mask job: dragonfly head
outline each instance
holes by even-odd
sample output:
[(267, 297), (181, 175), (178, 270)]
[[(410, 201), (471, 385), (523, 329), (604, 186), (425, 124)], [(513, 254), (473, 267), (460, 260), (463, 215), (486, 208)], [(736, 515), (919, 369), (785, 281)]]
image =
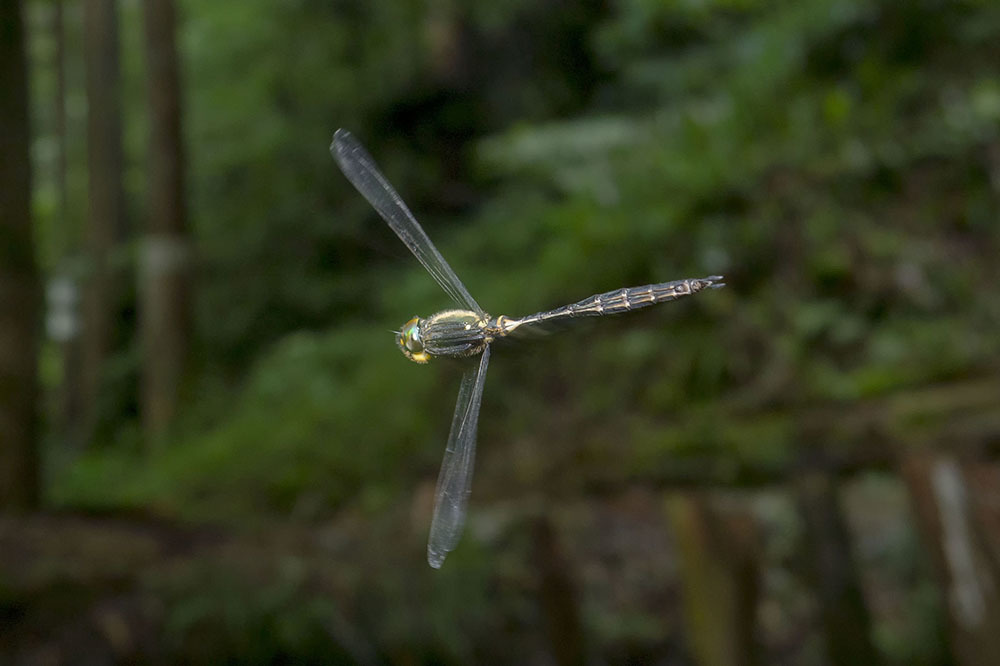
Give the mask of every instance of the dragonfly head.
[(430, 356), (425, 350), (423, 341), (421, 337), (420, 327), (421, 319), (418, 317), (414, 317), (402, 326), (397, 338), (397, 343), (405, 356), (415, 362), (423, 364), (428, 362)]

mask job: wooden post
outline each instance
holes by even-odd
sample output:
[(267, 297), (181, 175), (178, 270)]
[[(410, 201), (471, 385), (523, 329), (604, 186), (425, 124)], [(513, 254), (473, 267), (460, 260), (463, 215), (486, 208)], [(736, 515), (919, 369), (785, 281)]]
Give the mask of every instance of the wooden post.
[(570, 572), (569, 562), (560, 548), (549, 520), (542, 514), (535, 518), (533, 527), (534, 545), (534, 558), (540, 570), (539, 595), (542, 612), (546, 621), (546, 628), (555, 661), (560, 666), (581, 666), (586, 663), (586, 656), (582, 626), (579, 614), (578, 598)]
[(669, 496), (666, 508), (677, 541), (681, 568), (681, 580), (686, 631), (692, 652), (699, 666), (750, 666), (759, 662), (758, 646), (754, 638), (756, 605), (758, 592), (758, 568), (757, 541), (753, 518), (748, 513), (732, 513), (725, 515), (714, 509), (705, 497), (695, 492)]
[(833, 665), (878, 664), (881, 660), (872, 642), (870, 616), (865, 601), (850, 545), (850, 539), (839, 501), (836, 477), (820, 468), (811, 468), (801, 473), (795, 482), (795, 491), (801, 518), (804, 524), (813, 585), (818, 598), (828, 658)]
[(901, 463), (901, 470), (909, 491), (916, 520), (931, 557), (947, 611), (951, 649), (956, 662), (962, 666), (986, 666), (1000, 663), (1000, 597), (998, 593), (1000, 557), (1000, 464), (960, 464), (952, 455), (906, 454)]

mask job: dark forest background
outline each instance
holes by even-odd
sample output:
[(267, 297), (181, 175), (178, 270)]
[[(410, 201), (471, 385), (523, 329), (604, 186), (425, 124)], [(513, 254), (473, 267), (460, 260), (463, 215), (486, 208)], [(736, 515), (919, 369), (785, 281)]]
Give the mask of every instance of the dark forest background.
[[(489, 3), (335, 0), (0, 0), (0, 664), (132, 663), (911, 664), (1000, 664), (1000, 5), (986, 0), (601, 0)], [(435, 483), (461, 371), (450, 363), (410, 364), (389, 333), (409, 318), (448, 308), (448, 299), (338, 170), (327, 149), (336, 128), (347, 127), (366, 145), (475, 297), (493, 314), (524, 315), (623, 286), (724, 273), (726, 289), (497, 349), (487, 378), (468, 528), (441, 571), (430, 570), (423, 557)]]

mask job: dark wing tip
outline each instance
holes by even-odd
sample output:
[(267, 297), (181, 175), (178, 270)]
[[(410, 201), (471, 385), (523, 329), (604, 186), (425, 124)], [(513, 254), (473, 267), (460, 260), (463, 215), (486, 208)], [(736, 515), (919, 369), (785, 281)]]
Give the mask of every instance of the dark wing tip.
[(439, 552), (435, 549), (429, 548), (427, 554), (428, 564), (435, 569), (440, 569), (448, 553), (447, 551)]
[(345, 153), (349, 148), (348, 143), (353, 141), (353, 136), (347, 129), (340, 128), (335, 131), (330, 147), (330, 151), (334, 156)]

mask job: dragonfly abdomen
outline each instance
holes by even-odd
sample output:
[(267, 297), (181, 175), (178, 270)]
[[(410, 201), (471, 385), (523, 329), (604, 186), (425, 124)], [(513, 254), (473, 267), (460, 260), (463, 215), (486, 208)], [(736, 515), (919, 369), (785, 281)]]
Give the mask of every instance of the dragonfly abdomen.
[(564, 319), (591, 316), (598, 316), (618, 314), (672, 300), (695, 293), (707, 288), (718, 288), (723, 286), (722, 276), (710, 276), (705, 278), (680, 280), (619, 289), (591, 296), (578, 302), (548, 311), (537, 313), (518, 319), (509, 319), (504, 317), (501, 326), (504, 333), (508, 333), (521, 326), (554, 322)]
[(687, 279), (616, 290), (593, 296), (566, 307), (573, 316), (598, 316), (622, 313), (675, 299), (698, 292), (709, 286), (723, 286), (714, 282), (722, 279), (719, 275), (703, 279)]

